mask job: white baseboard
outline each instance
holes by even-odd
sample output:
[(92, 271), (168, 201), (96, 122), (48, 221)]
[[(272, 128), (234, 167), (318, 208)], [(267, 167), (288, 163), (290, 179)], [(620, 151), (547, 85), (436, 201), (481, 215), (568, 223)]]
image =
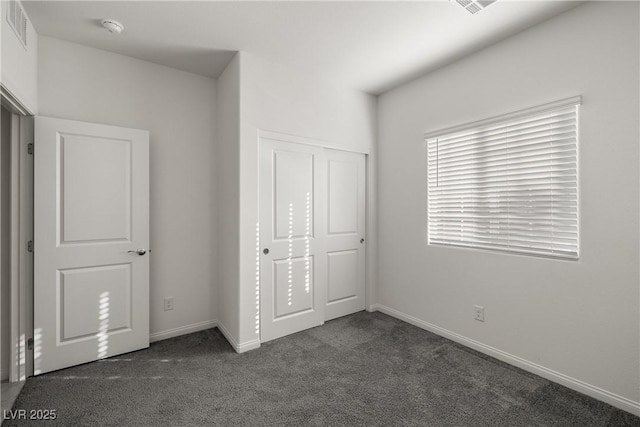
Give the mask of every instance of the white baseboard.
[(242, 343), (241, 343), (237, 346), (236, 350), (238, 353), (242, 353), (246, 352), (250, 350), (256, 349), (260, 347), (261, 343), (259, 339), (256, 339), (249, 341)]
[(261, 340), (257, 339), (242, 343), (238, 343), (237, 341), (223, 324), (219, 322), (218, 324), (218, 328), (222, 333), (227, 340), (237, 353), (243, 353), (247, 351), (255, 349), (260, 347), (260, 341)]
[(209, 320), (202, 322), (196, 323), (167, 330), (150, 334), (150, 342), (154, 342), (178, 336), (200, 331), (212, 328), (218, 326), (218, 320)]
[(237, 346), (238, 348), (237, 342), (234, 337), (233, 337), (225, 326), (220, 322), (219, 321), (217, 326), (220, 331), (229, 343), (234, 349), (237, 353), (238, 351)]
[(378, 311), (449, 339), (505, 362), (582, 393), (638, 416), (640, 416), (640, 402), (636, 402), (569, 376), (529, 361), (448, 330), (399, 311), (380, 304), (374, 304), (370, 306), (371, 311)]

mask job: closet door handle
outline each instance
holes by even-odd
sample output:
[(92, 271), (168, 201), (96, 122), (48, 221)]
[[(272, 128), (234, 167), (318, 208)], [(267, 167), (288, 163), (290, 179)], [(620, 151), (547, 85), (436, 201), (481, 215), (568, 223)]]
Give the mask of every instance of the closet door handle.
[(140, 256), (141, 256), (145, 255), (147, 251), (144, 249), (138, 249), (136, 250), (129, 250), (128, 253), (135, 253)]

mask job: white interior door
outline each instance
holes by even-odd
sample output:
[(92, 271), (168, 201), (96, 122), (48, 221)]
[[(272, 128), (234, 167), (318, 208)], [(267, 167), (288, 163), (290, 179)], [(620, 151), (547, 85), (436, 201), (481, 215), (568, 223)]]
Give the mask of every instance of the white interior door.
[(147, 347), (149, 343), (149, 165), (148, 161), (149, 135), (146, 131), (42, 117), (35, 119), (34, 180), (34, 375)]
[(271, 139), (260, 138), (260, 240), (262, 252), (260, 256), (261, 341), (264, 342), (322, 324), (327, 320), (365, 309), (365, 155), (327, 149), (321, 147)]
[(366, 174), (365, 156), (363, 154), (326, 149), (325, 153), (327, 174), (326, 180), (327, 198), (327, 223), (325, 241), (327, 261), (327, 292), (325, 314), (325, 321), (366, 309), (365, 308), (365, 244), (366, 214), (365, 210)]
[(314, 147), (272, 140), (262, 139), (260, 149), (260, 236), (262, 251), (260, 263), (261, 321), (261, 341), (267, 341), (319, 325), (324, 322), (324, 301), (326, 285), (326, 258), (323, 247), (324, 223), (322, 206), (326, 203), (322, 191), (318, 191), (318, 184), (324, 180), (322, 168), (317, 167), (318, 158), (323, 150)]

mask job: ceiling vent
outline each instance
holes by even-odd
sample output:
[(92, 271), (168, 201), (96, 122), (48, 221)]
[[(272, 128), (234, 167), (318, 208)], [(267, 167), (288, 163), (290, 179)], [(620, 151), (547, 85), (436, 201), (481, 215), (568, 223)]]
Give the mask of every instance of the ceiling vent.
[(7, 20), (10, 25), (25, 48), (27, 48), (27, 17), (21, 4), (18, 0), (9, 0), (7, 10)]
[(487, 7), (497, 0), (455, 0), (459, 5), (472, 14), (475, 14)]

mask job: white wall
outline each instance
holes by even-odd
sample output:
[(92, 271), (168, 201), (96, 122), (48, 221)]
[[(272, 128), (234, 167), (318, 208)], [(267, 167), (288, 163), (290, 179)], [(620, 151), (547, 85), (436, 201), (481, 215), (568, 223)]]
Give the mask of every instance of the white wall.
[[(384, 310), (455, 338), (629, 410), (640, 413), (639, 200), (639, 5), (635, 2), (598, 2), (585, 4), (460, 61), (382, 95), (379, 99), (379, 302)], [(581, 255), (577, 262), (493, 253), (476, 250), (426, 246), (426, 193), (423, 133), (572, 96), (582, 94), (580, 156)], [(482, 323), (473, 320), (473, 304), (485, 306), (486, 321)]]
[(218, 299), (219, 327), (230, 340), (237, 339), (239, 332), (239, 284), (239, 187), (240, 173), (239, 150), (240, 120), (240, 57), (237, 53), (217, 80), (216, 107), (218, 124), (215, 157), (217, 184), (216, 203), (218, 212), (217, 223), (218, 236), (217, 241), (218, 264), (217, 289)]
[(38, 37), (31, 22), (27, 19), (27, 46), (26, 49), (7, 21), (7, 7), (10, 2), (0, 1), (0, 29), (1, 33), (0, 78), (3, 86), (32, 114), (38, 114), (37, 95), (37, 63)]
[[(151, 233), (150, 314), (152, 340), (212, 325), (217, 315), (211, 296), (215, 273), (214, 236), (216, 209), (214, 170), (212, 166), (214, 139), (212, 121), (214, 116), (215, 80), (120, 55), (46, 37), (39, 37), (39, 107), (40, 115), (150, 130), (150, 229)], [(173, 296), (175, 308), (171, 311), (163, 311), (164, 296)]]
[(0, 340), (0, 380), (7, 380), (9, 375), (9, 366), (10, 330), (9, 326), (10, 314), (10, 300), (9, 296), (10, 288), (10, 207), (11, 200), (10, 191), (10, 147), (11, 143), (10, 126), (10, 113), (2, 106), (0, 121), (0, 201), (0, 297), (1, 302), (0, 313), (0, 327), (1, 331)]
[(256, 226), (259, 220), (258, 213), (258, 130), (268, 130), (327, 141), (337, 146), (369, 153), (375, 152), (375, 134), (376, 102), (375, 97), (336, 85), (308, 72), (287, 67), (241, 51), (241, 70), (240, 217), (240, 275), (239, 279), (240, 323), (238, 342), (242, 350), (254, 346), (259, 338), (255, 328), (256, 302), (255, 276)]

